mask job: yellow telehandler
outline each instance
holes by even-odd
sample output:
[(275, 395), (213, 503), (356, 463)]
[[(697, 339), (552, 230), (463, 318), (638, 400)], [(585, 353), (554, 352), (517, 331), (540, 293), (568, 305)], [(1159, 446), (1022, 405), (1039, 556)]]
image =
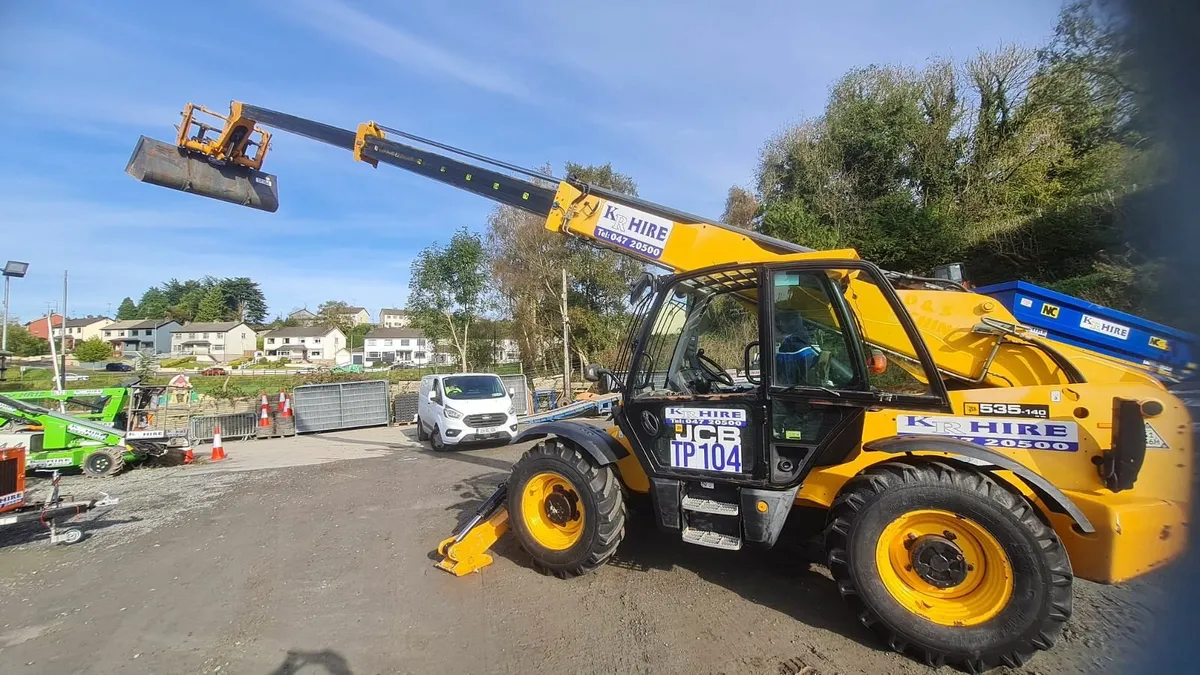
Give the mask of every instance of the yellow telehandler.
[(730, 550), (772, 547), (794, 506), (827, 510), (824, 544), (829, 569), (851, 610), (890, 647), (935, 666), (947, 662), (977, 673), (1001, 665), (1016, 666), (1055, 643), (1071, 613), (1073, 578), (1113, 584), (1142, 575), (1179, 556), (1185, 547), (1192, 472), (1192, 426), (1187, 409), (1149, 371), (1050, 338), (1021, 324), (997, 301), (948, 282), (883, 271), (850, 250), (818, 251), (711, 221), (570, 178), (560, 180), (369, 122), (351, 131), (236, 101), (213, 125), (200, 122), (197, 113), (214, 114), (189, 104), (174, 145), (142, 137), (126, 170), (140, 180), (270, 211), (278, 207), (278, 179), (261, 171), (270, 139), (260, 126), (290, 132), (350, 150), (358, 161), (389, 164), (544, 217), (546, 227), (670, 271), (644, 277), (630, 293), (632, 321), (614, 363), (588, 366), (588, 378), (621, 395), (611, 431), (566, 420), (526, 428), (515, 441), (538, 440), (471, 520), (439, 546), (439, 567), (461, 576), (491, 563), (487, 549), (509, 529), (539, 567), (562, 578), (592, 572), (607, 562), (624, 537), (627, 501), (644, 495), (658, 527), (692, 544)]

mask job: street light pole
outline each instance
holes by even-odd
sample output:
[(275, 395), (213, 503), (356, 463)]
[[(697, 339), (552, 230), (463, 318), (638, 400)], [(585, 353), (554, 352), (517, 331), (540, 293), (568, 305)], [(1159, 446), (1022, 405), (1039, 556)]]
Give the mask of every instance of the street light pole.
[(0, 335), (0, 351), (7, 351), (7, 339), (9, 311), (9, 301), (10, 281), (12, 277), (21, 278), (25, 276), (29, 267), (28, 263), (10, 260), (6, 263), (2, 273), (5, 280), (3, 310), (3, 320), (2, 335)]

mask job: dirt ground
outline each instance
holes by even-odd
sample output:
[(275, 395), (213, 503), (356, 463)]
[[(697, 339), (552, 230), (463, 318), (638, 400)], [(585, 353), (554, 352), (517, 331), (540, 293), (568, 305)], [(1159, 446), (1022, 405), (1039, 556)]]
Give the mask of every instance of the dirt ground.
[[(207, 466), (140, 468), (106, 481), (64, 478), (64, 491), (83, 495), (102, 487), (122, 499), (116, 507), (80, 517), (88, 537), (73, 546), (49, 546), (36, 526), (0, 529), (0, 674), (227, 673), (262, 675), (363, 675), (399, 673), (522, 673), (536, 669), (567, 673), (927, 673), (931, 670), (884, 650), (843, 604), (823, 567), (806, 562), (799, 548), (788, 544), (766, 553), (732, 553), (690, 546), (657, 531), (644, 515), (636, 515), (615, 560), (596, 574), (566, 581), (540, 575), (510, 538), (497, 545), (497, 563), (477, 574), (458, 579), (432, 567), (433, 548), (504, 476), (523, 448), (514, 446), (435, 454), (416, 443), (411, 429), (373, 429), (291, 439), (228, 444), (231, 460)], [(1152, 615), (1163, 598), (1155, 576), (1120, 588), (1077, 582), (1074, 618), (1056, 649), (1039, 655), (1019, 673), (1116, 672), (1154, 630)]]

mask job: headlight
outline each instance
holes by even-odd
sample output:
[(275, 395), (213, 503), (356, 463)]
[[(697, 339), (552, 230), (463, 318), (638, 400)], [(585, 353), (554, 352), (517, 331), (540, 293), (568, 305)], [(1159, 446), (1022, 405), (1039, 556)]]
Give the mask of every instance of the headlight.
[(444, 410), (447, 417), (453, 419), (457, 419), (462, 417), (462, 413), (451, 407), (447, 406)]
[(511, 416), (516, 414), (515, 407), (514, 405), (510, 405), (508, 409), (507, 410), (507, 414)]

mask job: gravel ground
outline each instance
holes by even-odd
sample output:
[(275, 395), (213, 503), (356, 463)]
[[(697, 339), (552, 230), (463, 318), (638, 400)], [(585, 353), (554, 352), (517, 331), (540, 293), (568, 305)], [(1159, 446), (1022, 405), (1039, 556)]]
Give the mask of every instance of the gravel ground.
[[(436, 454), (425, 450), (397, 429), (324, 436), (326, 462), (339, 456), (332, 448), (360, 449), (354, 460), (253, 471), (204, 473), (214, 467), (140, 468), (108, 481), (64, 478), (64, 490), (83, 496), (101, 486), (122, 499), (116, 508), (83, 516), (88, 537), (72, 547), (49, 547), (36, 528), (0, 530), (0, 673), (246, 673), (268, 675), (458, 672), (469, 673), (523, 673), (538, 669), (575, 673), (759, 673), (788, 675), (846, 673), (930, 673), (929, 669), (886, 651), (852, 618), (822, 566), (808, 563), (794, 544), (763, 553), (731, 553), (689, 546), (660, 533), (636, 514), (615, 559), (599, 573), (568, 581), (541, 576), (510, 537), (495, 546), (496, 563), (481, 573), (458, 579), (432, 568), (433, 547), (502, 479), (522, 447), (500, 447)], [(1154, 614), (1164, 598), (1161, 573), (1119, 588), (1077, 583), (1074, 617), (1056, 648), (1040, 655), (1016, 673), (1118, 672), (1154, 631)], [(232, 448), (236, 458), (274, 446)]]

